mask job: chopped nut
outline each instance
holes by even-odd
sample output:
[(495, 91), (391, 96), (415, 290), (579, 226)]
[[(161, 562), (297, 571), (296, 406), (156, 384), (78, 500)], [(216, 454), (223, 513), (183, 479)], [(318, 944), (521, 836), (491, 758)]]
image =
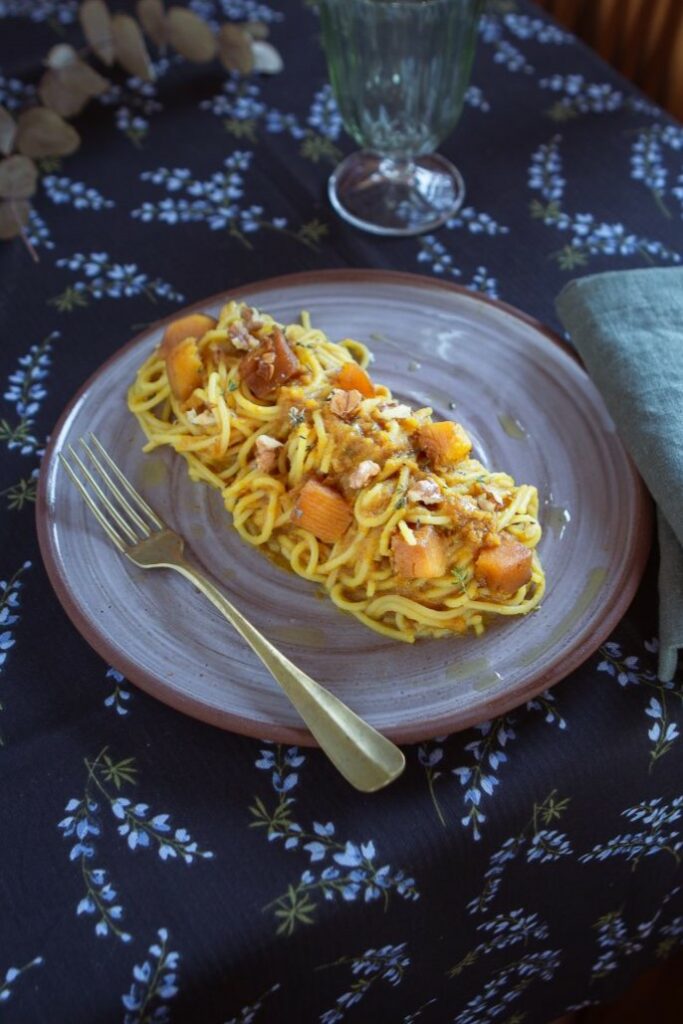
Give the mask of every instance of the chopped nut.
[(216, 418), (213, 412), (207, 409), (198, 414), (195, 409), (190, 409), (187, 413), (187, 418), (191, 424), (201, 426), (208, 426), (216, 423)]
[(505, 492), (491, 484), (481, 484), (482, 488), (486, 495), (490, 500), (494, 506), (502, 508), (505, 503)]
[(264, 472), (270, 472), (275, 466), (277, 459), (277, 449), (283, 446), (281, 442), (265, 434), (258, 436), (255, 443), (256, 459), (256, 464), (259, 469)]
[(434, 481), (426, 479), (422, 479), (413, 484), (409, 489), (407, 493), (408, 499), (414, 502), (418, 502), (428, 506), (439, 504), (442, 500), (442, 494), (440, 488)]
[(349, 486), (358, 489), (364, 486), (367, 482), (378, 474), (380, 470), (380, 466), (375, 462), (371, 460), (363, 460), (349, 477)]
[(465, 512), (469, 512), (476, 511), (478, 507), (476, 502), (473, 498), (468, 495), (462, 495), (457, 497), (461, 507)]
[(495, 511), (495, 504), (488, 498), (483, 495), (480, 495), (477, 500), (477, 503), (480, 509), (484, 511), (491, 512)]
[(329, 406), (332, 413), (343, 419), (349, 418), (358, 408), (362, 400), (362, 395), (358, 390), (354, 389), (348, 391), (336, 388), (331, 391)]
[(411, 416), (412, 412), (411, 408), (404, 404), (399, 404), (391, 405), (387, 404), (382, 406), (378, 410), (378, 414), (382, 420), (388, 421), (398, 419), (405, 419)]
[(258, 347), (260, 343), (258, 339), (253, 336), (243, 322), (239, 321), (234, 321), (227, 329), (227, 333), (234, 348), (241, 351), (250, 351)]

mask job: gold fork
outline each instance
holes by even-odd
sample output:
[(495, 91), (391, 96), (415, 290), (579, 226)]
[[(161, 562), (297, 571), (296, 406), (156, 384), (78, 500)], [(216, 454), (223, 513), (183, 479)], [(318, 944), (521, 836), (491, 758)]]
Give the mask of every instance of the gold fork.
[(376, 791), (397, 778), (405, 768), (405, 758), (399, 748), (292, 663), (265, 638), (227, 599), (209, 579), (187, 562), (183, 556), (184, 539), (168, 527), (133, 487), (95, 436), (90, 434), (90, 445), (81, 437), (80, 442), (95, 471), (95, 476), (70, 444), (69, 452), (83, 479), (60, 451), (59, 456), (65, 469), (109, 538), (120, 551), (140, 568), (173, 568), (191, 581), (229, 621), (248, 644), (280, 685), (324, 751), (343, 776), (357, 789), (366, 792)]

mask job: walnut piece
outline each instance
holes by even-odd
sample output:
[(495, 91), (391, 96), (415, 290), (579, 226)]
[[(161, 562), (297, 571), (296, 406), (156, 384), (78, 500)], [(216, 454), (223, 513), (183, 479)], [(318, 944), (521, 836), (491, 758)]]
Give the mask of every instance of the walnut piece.
[(241, 321), (234, 321), (227, 329), (228, 335), (234, 348), (241, 351), (251, 351), (259, 346), (259, 340), (252, 335), (246, 325)]
[(370, 480), (378, 474), (380, 470), (380, 466), (372, 460), (363, 460), (349, 476), (349, 486), (356, 489), (362, 488)]
[(282, 447), (282, 443), (266, 434), (258, 436), (255, 443), (256, 461), (257, 468), (264, 472), (269, 472), (275, 467), (277, 460), (277, 450)]
[(187, 418), (191, 424), (201, 426), (209, 426), (216, 423), (216, 418), (214, 414), (211, 410), (207, 409), (198, 414), (195, 409), (190, 409), (187, 413)]
[(387, 404), (382, 406), (378, 409), (378, 416), (385, 421), (400, 419), (406, 419), (412, 415), (412, 411), (410, 407), (404, 404), (399, 404), (391, 405)]
[(434, 481), (426, 479), (422, 479), (413, 484), (409, 489), (407, 493), (407, 498), (411, 501), (429, 506), (439, 504), (442, 500), (442, 496), (440, 488)]
[[(486, 497), (493, 505), (493, 506), (502, 508), (505, 503), (505, 492), (499, 488), (491, 484), (486, 483), (481, 485)], [(480, 501), (480, 507), (483, 507)]]
[(340, 388), (336, 388), (331, 391), (329, 406), (332, 413), (343, 419), (349, 418), (358, 408), (362, 400), (362, 395), (357, 389), (345, 390)]

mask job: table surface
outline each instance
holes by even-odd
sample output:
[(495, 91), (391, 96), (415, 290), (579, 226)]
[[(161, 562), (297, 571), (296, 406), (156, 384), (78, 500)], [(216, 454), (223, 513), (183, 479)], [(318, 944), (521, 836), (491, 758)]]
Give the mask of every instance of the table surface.
[[(334, 217), (325, 198), (329, 170), (350, 146), (329, 93), (312, 4), (194, 0), (202, 13), (264, 19), (286, 63), (282, 75), (239, 80), (209, 68), (161, 58), (154, 86), (115, 76), (118, 85), (77, 119), (82, 149), (43, 172), (29, 229), (38, 264), (19, 241), (0, 244), (2, 319), (0, 426), (0, 736), (0, 1018), (9, 1022), (201, 1021), (210, 1024), (280, 1021), (495, 1022), (537, 1024), (621, 991), (633, 975), (667, 954), (683, 936), (680, 861), (682, 678), (664, 686), (656, 678), (656, 550), (629, 612), (599, 652), (542, 698), (466, 732), (406, 748), (407, 773), (387, 791), (365, 797), (350, 790), (319, 753), (231, 735), (183, 716), (134, 688), (84, 643), (55, 598), (38, 554), (34, 522), (35, 480), (46, 439), (70, 396), (105, 359), (143, 326), (205, 296), (269, 276), (322, 267), (381, 267), (434, 275), (511, 303), (557, 328), (552, 300), (570, 277), (602, 270), (679, 263), (683, 249), (683, 130), (530, 4), (495, 2), (482, 20), (473, 78), (460, 124), (441, 149), (459, 165), (467, 184), (466, 206), (442, 231), (392, 242), (360, 234)], [(29, 101), (46, 51), (60, 40), (80, 41), (73, 0), (0, 0), (0, 101), (15, 111)]]

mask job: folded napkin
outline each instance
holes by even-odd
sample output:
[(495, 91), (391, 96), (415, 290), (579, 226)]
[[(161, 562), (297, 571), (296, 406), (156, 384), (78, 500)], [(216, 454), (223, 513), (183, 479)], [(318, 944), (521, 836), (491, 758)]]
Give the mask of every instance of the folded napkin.
[(609, 272), (571, 281), (556, 299), (557, 312), (604, 400), (624, 445), (629, 451), (656, 504), (660, 555), (659, 582), (659, 679), (671, 681), (676, 669), (678, 649), (683, 647), (683, 267)]

